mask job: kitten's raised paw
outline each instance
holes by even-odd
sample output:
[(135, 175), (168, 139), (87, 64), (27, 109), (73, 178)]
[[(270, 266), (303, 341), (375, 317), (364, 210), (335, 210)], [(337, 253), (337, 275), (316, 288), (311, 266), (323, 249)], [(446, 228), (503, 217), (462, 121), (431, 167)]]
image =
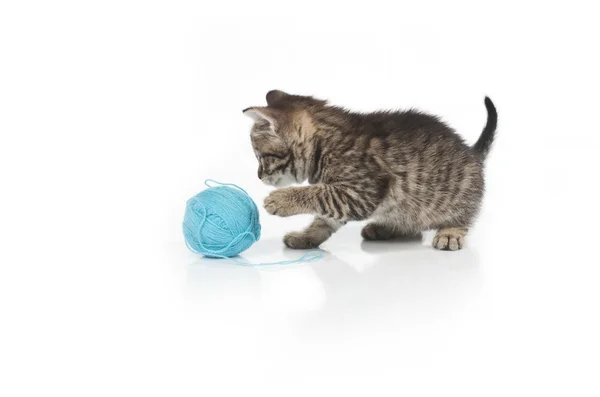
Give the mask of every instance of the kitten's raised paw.
[(279, 189), (272, 192), (265, 198), (264, 203), (264, 207), (269, 214), (285, 217), (295, 215), (299, 213), (295, 209), (292, 192), (288, 187), (283, 189)]
[(445, 250), (456, 251), (462, 249), (464, 244), (464, 238), (466, 234), (466, 230), (458, 228), (448, 228), (446, 229), (440, 229), (436, 234), (433, 240), (432, 244), (434, 248), (441, 250)]
[(383, 225), (373, 223), (369, 223), (363, 228), (361, 232), (361, 236), (366, 240), (376, 241), (377, 240), (388, 240), (394, 237), (394, 232), (389, 228)]
[(290, 232), (284, 236), (283, 240), (285, 245), (289, 248), (294, 249), (308, 249), (317, 248), (323, 241), (315, 236), (308, 234), (304, 232)]

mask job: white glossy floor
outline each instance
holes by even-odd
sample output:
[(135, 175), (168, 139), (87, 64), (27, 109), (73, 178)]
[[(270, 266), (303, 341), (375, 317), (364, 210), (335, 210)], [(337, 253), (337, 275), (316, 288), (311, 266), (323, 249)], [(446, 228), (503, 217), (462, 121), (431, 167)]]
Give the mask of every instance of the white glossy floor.
[[(198, 315), (194, 351), (203, 356), (197, 363), (220, 388), (242, 392), (252, 385), (276, 394), (279, 389), (298, 396), (321, 391), (382, 395), (404, 392), (416, 395), (442, 395), (450, 390), (470, 395), (544, 394), (548, 393), (594, 395), (599, 391), (597, 384), (599, 344), (597, 338), (599, 327), (597, 307), (600, 296), (594, 279), (598, 274), (589, 257), (574, 255), (551, 245), (544, 248), (547, 235), (538, 240), (516, 232), (508, 248), (502, 221), (495, 230), (482, 226), (475, 231), (469, 247), (458, 253), (438, 252), (429, 247), (430, 235), (424, 241), (376, 243), (360, 242), (358, 225), (346, 227), (324, 247), (328, 254), (324, 261), (303, 265), (267, 268), (243, 268), (185, 254), (185, 299), (188, 316)], [(283, 250), (279, 240), (268, 237), (247, 253), (246, 257), (256, 259), (297, 257), (297, 253)], [(244, 374), (242, 383), (228, 381), (233, 370), (238, 375), (240, 369)]]
[[(424, 396), (600, 396), (600, 301), (598, 159), (600, 140), (597, 118), (600, 62), (595, 37), (599, 37), (594, 11), (575, 1), (567, 7), (543, 2), (477, 2), (399, 2), (355, 8), (324, 2), (298, 7), (278, 2), (146, 2), (126, 1), (101, 3), (2, 2), (0, 6), (0, 308), (0, 396)], [(270, 189), (259, 182), (248, 136), (250, 121), (240, 113), (243, 108), (264, 103), (264, 93), (273, 88), (328, 98), (334, 103), (361, 110), (415, 106), (442, 116), (469, 142), (475, 142), (485, 122), (484, 93), (491, 96), (499, 110), (499, 135), (487, 165), (487, 193), (482, 213), (462, 252), (439, 252), (430, 248), (431, 232), (422, 241), (366, 243), (360, 240), (360, 224), (347, 225), (323, 245), (325, 259), (307, 264), (253, 268), (201, 257), (186, 250), (181, 230), (185, 201), (200, 190), (206, 177), (242, 185), (260, 205)], [(263, 238), (242, 255), (251, 262), (293, 259), (302, 254), (283, 249), (282, 234), (308, 224), (309, 218), (278, 219), (261, 211)]]
[[(507, 228), (501, 220), (493, 229), (484, 223), (475, 230), (467, 248), (457, 253), (433, 251), (426, 242), (364, 243), (358, 238), (359, 225), (349, 225), (324, 246), (326, 259), (308, 264), (255, 268), (201, 258), (187, 251), (181, 240), (158, 248), (139, 244), (139, 250), (112, 248), (111, 253), (81, 252), (50, 262), (39, 258), (33, 263), (3, 262), (3, 386), (14, 395), (34, 395), (45, 390), (61, 390), (68, 395), (144, 394), (151, 395), (205, 395), (226, 396), (254, 392), (267, 396), (348, 394), (369, 395), (442, 395), (450, 391), (461, 395), (556, 394), (590, 396), (597, 395), (599, 341), (597, 264), (586, 247), (564, 250), (545, 234), (535, 240), (530, 232), (515, 233), (509, 248), (505, 244)], [(296, 258), (297, 253), (285, 250), (272, 232), (243, 255), (249, 260)], [(562, 243), (576, 248), (578, 238)]]

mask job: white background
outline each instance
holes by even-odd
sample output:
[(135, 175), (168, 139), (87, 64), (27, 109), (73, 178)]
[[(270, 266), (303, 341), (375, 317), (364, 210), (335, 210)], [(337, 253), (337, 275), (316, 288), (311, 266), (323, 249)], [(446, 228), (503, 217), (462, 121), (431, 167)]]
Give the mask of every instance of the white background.
[[(591, 1), (545, 2), (352, 2), (36, 1), (12, 1), (0, 3), (0, 394), (4, 396), (150, 396), (311, 396), (348, 395), (465, 396), (600, 395), (600, 368), (598, 171), (600, 166), (598, 14)], [(362, 243), (359, 224), (349, 225), (324, 244), (325, 261), (274, 268), (250, 268), (202, 258), (187, 251), (180, 232), (185, 200), (202, 189), (205, 177), (236, 183), (246, 188), (259, 205), (270, 190), (256, 178), (256, 163), (249, 142), (250, 121), (240, 113), (244, 107), (264, 104), (264, 93), (274, 88), (320, 97), (357, 110), (415, 107), (441, 115), (471, 144), (478, 136), (487, 118), (482, 97), (489, 94), (500, 111), (498, 138), (486, 167), (488, 190), (482, 214), (461, 253), (439, 252), (430, 248), (431, 232), (421, 243)], [(282, 234), (307, 224), (308, 218), (276, 219), (262, 211), (263, 239), (242, 255), (253, 262), (299, 257), (300, 253), (283, 249)]]

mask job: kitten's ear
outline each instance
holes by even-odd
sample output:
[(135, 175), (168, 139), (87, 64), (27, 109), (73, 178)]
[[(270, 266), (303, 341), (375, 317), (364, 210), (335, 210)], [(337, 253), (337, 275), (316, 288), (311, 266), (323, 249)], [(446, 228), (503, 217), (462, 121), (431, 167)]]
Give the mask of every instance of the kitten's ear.
[(249, 107), (251, 108), (244, 109), (243, 113), (256, 121), (261, 120), (266, 120), (272, 125), (274, 129), (279, 125), (281, 120), (283, 116), (282, 112), (278, 110), (266, 107)]
[(288, 96), (288, 94), (282, 91), (278, 90), (270, 90), (266, 95), (266, 100), (268, 105), (271, 106), (275, 104), (283, 98)]

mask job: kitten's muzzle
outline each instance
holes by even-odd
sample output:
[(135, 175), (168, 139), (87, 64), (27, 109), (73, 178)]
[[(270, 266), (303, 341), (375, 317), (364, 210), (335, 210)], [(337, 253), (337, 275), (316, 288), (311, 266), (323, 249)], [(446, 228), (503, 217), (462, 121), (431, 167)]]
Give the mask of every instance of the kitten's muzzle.
[(262, 180), (264, 174), (262, 165), (259, 164), (259, 166), (257, 174), (258, 178)]

